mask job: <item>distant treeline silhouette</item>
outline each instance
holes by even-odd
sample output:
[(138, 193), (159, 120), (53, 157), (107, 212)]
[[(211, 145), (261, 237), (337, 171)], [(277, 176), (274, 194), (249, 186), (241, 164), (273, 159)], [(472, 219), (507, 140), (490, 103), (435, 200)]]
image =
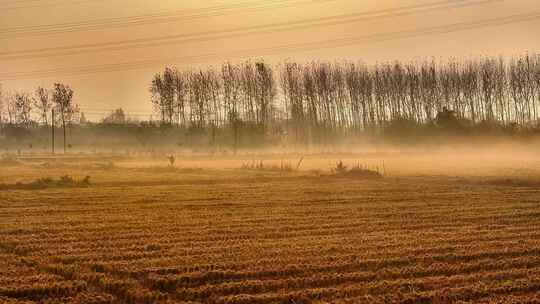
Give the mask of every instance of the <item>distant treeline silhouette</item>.
[[(473, 131), (477, 134), (496, 132), (540, 134), (540, 55), (525, 54), (508, 60), (490, 57), (466, 60), (390, 62), (371, 65), (347, 61), (299, 63), (287, 61), (277, 65), (271, 65), (262, 61), (249, 61), (199, 69), (184, 69), (169, 67), (153, 76), (149, 89), (158, 120), (141, 122), (129, 118), (129, 114), (120, 109), (112, 112), (97, 123), (89, 123), (72, 99), (73, 93), (69, 87), (59, 84), (51, 91), (39, 87), (34, 94), (20, 93), (3, 94), (0, 86), (0, 116), (1, 140), (13, 143), (29, 136), (32, 130), (41, 130), (34, 137), (44, 142), (47, 137), (47, 128), (54, 121), (65, 130), (66, 125), (75, 138), (70, 142), (87, 143), (95, 147), (100, 142), (151, 145), (163, 143), (199, 146), (203, 144), (229, 146), (235, 150), (239, 147), (267, 144), (305, 144), (326, 145), (339, 140), (359, 138), (363, 136), (406, 138), (430, 137), (437, 132), (460, 135)], [(56, 109), (54, 119), (50, 118), (52, 108)]]
[(540, 56), (527, 54), (507, 61), (501, 58), (485, 58), (472, 60), (439, 62), (434, 61), (382, 63), (370, 66), (361, 63), (345, 62), (314, 62), (305, 64), (289, 62), (274, 66), (261, 62), (226, 63), (220, 69), (210, 68), (193, 71), (182, 71), (175, 68), (167, 68), (161, 73), (155, 75), (151, 84), (152, 102), (160, 115), (162, 123), (200, 129), (229, 126), (236, 130), (246, 125), (260, 130), (263, 134), (268, 132), (272, 126), (279, 126), (282, 131), (294, 133), (296, 138), (317, 142), (336, 135), (350, 134), (384, 128), (396, 122), (405, 122), (415, 124), (435, 124), (441, 127), (460, 129), (480, 125), (494, 125), (505, 128), (537, 128), (540, 99)]

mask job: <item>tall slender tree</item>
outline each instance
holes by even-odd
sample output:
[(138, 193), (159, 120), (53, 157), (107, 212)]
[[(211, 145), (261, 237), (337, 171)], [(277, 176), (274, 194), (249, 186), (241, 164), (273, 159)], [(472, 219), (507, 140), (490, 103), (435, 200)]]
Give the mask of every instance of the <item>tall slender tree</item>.
[(40, 117), (41, 121), (44, 125), (48, 125), (48, 116), (51, 111), (52, 105), (50, 94), (50, 93), (47, 89), (40, 87), (38, 87), (35, 92), (35, 94), (34, 105), (39, 112)]
[(55, 112), (62, 125), (63, 135), (63, 149), (65, 154), (67, 150), (66, 129), (66, 124), (69, 124), (74, 116), (74, 115), (78, 110), (78, 106), (74, 104), (73, 100), (74, 92), (69, 86), (59, 83), (55, 83), (54, 86), (53, 96), (53, 100), (55, 108)]
[(24, 126), (28, 126), (32, 123), (31, 117), (32, 103), (32, 99), (28, 93), (22, 92), (17, 92), (14, 96), (14, 100), (15, 120), (17, 125)]

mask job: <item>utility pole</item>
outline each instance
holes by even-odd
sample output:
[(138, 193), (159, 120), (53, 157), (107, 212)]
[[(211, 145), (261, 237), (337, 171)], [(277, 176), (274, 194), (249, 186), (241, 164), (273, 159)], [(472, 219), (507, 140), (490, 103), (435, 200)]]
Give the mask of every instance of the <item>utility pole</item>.
[(55, 152), (55, 124), (54, 107), (52, 110), (52, 115), (51, 119), (52, 123), (52, 153), (54, 156)]
[[(65, 155), (66, 153), (66, 134), (65, 119), (66, 118), (62, 117), (62, 121), (63, 135), (63, 151)], [(61, 114), (64, 115), (64, 113)]]

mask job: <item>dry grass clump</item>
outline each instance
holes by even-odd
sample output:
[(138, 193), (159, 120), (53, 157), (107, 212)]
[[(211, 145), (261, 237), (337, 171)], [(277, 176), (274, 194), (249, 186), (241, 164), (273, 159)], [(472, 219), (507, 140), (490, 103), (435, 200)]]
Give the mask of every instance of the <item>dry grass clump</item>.
[(27, 183), (18, 182), (14, 184), (0, 184), (0, 190), (36, 190), (50, 188), (58, 188), (81, 187), (86, 187), (91, 185), (90, 176), (87, 176), (80, 180), (77, 180), (68, 175), (63, 175), (57, 181), (49, 177), (41, 178), (37, 179), (33, 182)]
[(298, 171), (300, 168), (304, 158), (302, 156), (296, 164), (289, 161), (285, 161), (281, 160), (280, 164), (265, 165), (263, 160), (258, 161), (254, 160), (249, 162), (244, 162), (241, 167), (241, 169), (246, 170), (264, 171), (269, 172), (291, 172)]
[(481, 182), (481, 184), (488, 185), (496, 186), (517, 187), (536, 187), (534, 188), (540, 187), (540, 181), (536, 178), (532, 179), (518, 178), (500, 178), (496, 179), (492, 179)]
[(107, 161), (103, 161), (97, 162), (87, 161), (67, 162), (59, 160), (53, 160), (47, 161), (39, 164), (40, 167), (48, 169), (72, 169), (93, 170), (106, 171), (115, 169), (116, 167), (115, 163), (109, 160)]
[(258, 161), (246, 162), (241, 165), (241, 169), (246, 170), (264, 171), (271, 172), (291, 172), (295, 170), (290, 162), (283, 162), (283, 161), (278, 165), (275, 164), (271, 165), (265, 165), (263, 161), (261, 160), (262, 161)]
[(290, 172), (294, 171), (292, 164), (289, 162), (283, 162), (283, 161), (278, 165), (275, 164), (271, 165), (265, 165), (263, 160), (257, 161), (245, 162), (241, 165), (241, 169), (246, 170), (262, 171), (273, 172)]
[(204, 171), (203, 170), (202, 168), (177, 167), (173, 166), (149, 166), (151, 167), (141, 168), (136, 170), (139, 171), (146, 173), (192, 173)]
[(371, 167), (367, 165), (357, 164), (350, 168), (341, 161), (340, 161), (331, 169), (332, 175), (339, 177), (359, 178), (372, 179), (383, 178), (384, 174), (378, 166)]

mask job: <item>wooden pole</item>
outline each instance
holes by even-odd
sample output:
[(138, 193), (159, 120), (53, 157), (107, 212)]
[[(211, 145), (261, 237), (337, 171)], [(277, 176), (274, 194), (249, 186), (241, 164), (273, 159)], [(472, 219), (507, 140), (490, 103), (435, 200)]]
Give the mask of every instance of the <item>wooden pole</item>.
[(51, 116), (52, 122), (52, 129), (51, 127), (52, 135), (52, 153), (54, 156), (55, 152), (55, 124), (54, 109), (52, 109), (52, 118)]
[(65, 155), (66, 153), (66, 133), (65, 120), (63, 117), (62, 121), (63, 135), (63, 151)]

